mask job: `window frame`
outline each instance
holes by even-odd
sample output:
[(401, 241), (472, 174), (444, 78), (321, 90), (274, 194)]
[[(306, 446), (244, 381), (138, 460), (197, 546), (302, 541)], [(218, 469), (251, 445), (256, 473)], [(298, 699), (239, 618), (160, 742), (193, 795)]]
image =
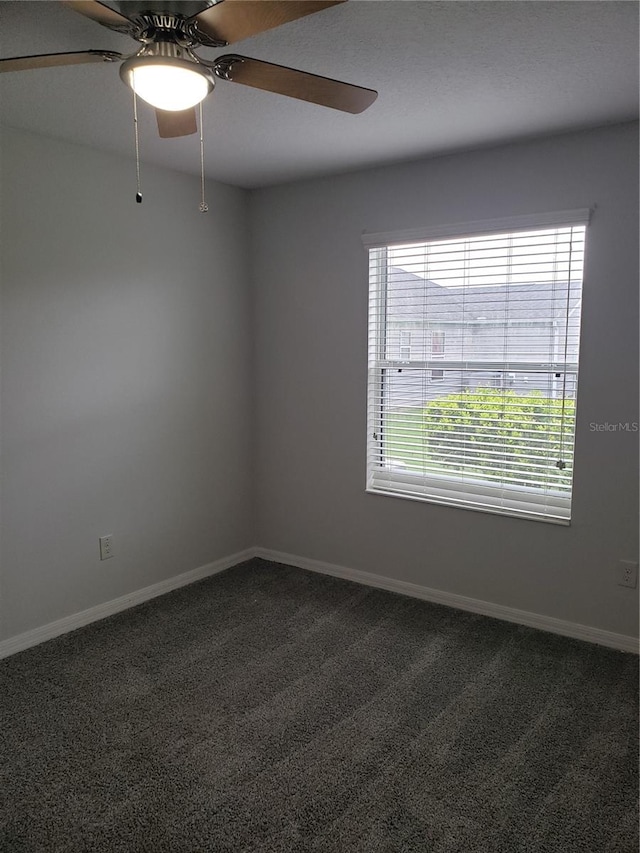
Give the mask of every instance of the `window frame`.
[[(568, 526), (571, 522), (572, 484), (568, 494), (546, 490), (542, 501), (529, 486), (505, 486), (467, 476), (413, 473), (402, 469), (385, 468), (382, 410), (374, 413), (372, 401), (379, 388), (384, 393), (384, 371), (396, 367), (395, 361), (384, 359), (386, 343), (387, 250), (396, 245), (506, 233), (568, 227), (585, 227), (585, 236), (591, 217), (591, 209), (558, 212), (389, 233), (363, 234), (362, 240), (370, 255), (369, 276), (370, 291), (369, 334), (370, 348), (367, 389), (368, 408), (367, 425), (367, 473), (366, 492), (391, 496)], [(434, 381), (434, 370), (460, 369), (460, 362), (447, 359), (443, 348), (442, 354), (434, 352), (432, 336), (429, 359), (412, 362), (411, 368), (430, 370), (430, 381)], [(545, 363), (546, 372), (567, 373), (577, 388), (578, 362), (563, 362)], [(542, 362), (505, 362), (500, 363), (503, 376), (512, 371), (521, 372), (539, 370)], [(375, 295), (377, 310), (371, 311), (371, 300)], [(371, 275), (372, 260), (378, 275)], [(371, 362), (371, 348), (377, 357)], [(486, 505), (481, 501), (482, 496), (487, 498)], [(497, 367), (495, 361), (487, 367)], [(470, 502), (470, 495), (477, 496)]]

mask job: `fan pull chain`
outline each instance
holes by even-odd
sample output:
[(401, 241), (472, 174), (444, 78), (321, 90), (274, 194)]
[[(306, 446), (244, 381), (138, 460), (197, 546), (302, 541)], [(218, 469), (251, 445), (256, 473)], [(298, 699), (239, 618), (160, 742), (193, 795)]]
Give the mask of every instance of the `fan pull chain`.
[(137, 97), (134, 91), (133, 96), (134, 133), (135, 141), (136, 173), (136, 203), (142, 203), (142, 196), (140, 178), (140, 168), (139, 145), (138, 119), (137, 102)]
[(205, 177), (204, 154), (204, 141), (203, 118), (202, 103), (200, 101), (199, 106), (200, 145), (201, 184), (201, 200), (199, 208), (200, 212), (204, 213), (208, 212), (209, 209), (205, 199)]

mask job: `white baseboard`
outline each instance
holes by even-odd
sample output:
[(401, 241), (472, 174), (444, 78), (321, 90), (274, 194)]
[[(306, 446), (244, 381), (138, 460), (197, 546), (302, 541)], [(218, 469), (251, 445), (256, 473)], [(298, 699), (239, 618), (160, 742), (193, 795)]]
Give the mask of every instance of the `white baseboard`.
[(160, 582), (0, 642), (0, 659), (11, 655), (179, 588), (224, 571), (254, 557), (341, 578), (365, 585), (390, 591), (459, 609), (629, 652), (638, 654), (638, 639), (633, 637), (467, 597), (328, 563), (259, 547), (253, 547)]
[(298, 556), (259, 547), (254, 550), (254, 556), (267, 560), (341, 578), (365, 585), (394, 592), (424, 600), (565, 636), (629, 652), (638, 653), (638, 638), (509, 607), (415, 584)]
[(8, 656), (132, 607), (169, 592), (226, 570), (255, 556), (255, 549), (251, 548), (215, 561), (195, 569), (82, 611), (12, 637), (0, 642), (0, 659)]

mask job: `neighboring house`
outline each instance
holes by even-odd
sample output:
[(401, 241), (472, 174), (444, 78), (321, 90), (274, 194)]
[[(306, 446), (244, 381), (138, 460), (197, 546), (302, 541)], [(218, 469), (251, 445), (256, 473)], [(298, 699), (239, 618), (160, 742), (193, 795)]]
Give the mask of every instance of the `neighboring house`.
[[(418, 406), (428, 400), (476, 387), (510, 388), (522, 395), (537, 390), (551, 397), (561, 397), (564, 383), (566, 396), (575, 397), (576, 375), (568, 372), (565, 380), (561, 373), (533, 371), (530, 364), (576, 363), (578, 354), (580, 293), (579, 284), (573, 285), (568, 295), (567, 282), (478, 286), (462, 288), (447, 287), (396, 267), (389, 267), (387, 281), (386, 362), (400, 362), (388, 374), (386, 393), (391, 396), (390, 404), (395, 407)], [(435, 366), (440, 362), (462, 362), (472, 367), (474, 363), (498, 362), (505, 367), (477, 371), (446, 369)], [(569, 297), (569, 324), (565, 322)]]

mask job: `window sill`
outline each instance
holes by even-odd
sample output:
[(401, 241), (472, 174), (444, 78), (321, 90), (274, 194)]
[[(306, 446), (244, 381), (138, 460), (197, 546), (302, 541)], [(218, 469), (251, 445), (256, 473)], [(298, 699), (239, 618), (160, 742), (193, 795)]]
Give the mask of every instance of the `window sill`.
[(454, 509), (468, 510), (481, 513), (502, 516), (527, 521), (541, 522), (566, 527), (571, 526), (571, 519), (546, 516), (534, 513), (515, 510), (508, 507), (504, 508), (476, 505), (469, 503), (458, 502), (448, 499), (442, 499), (432, 496), (422, 496), (376, 487), (368, 486), (365, 490), (367, 494), (388, 497), (397, 498), (431, 504)]

